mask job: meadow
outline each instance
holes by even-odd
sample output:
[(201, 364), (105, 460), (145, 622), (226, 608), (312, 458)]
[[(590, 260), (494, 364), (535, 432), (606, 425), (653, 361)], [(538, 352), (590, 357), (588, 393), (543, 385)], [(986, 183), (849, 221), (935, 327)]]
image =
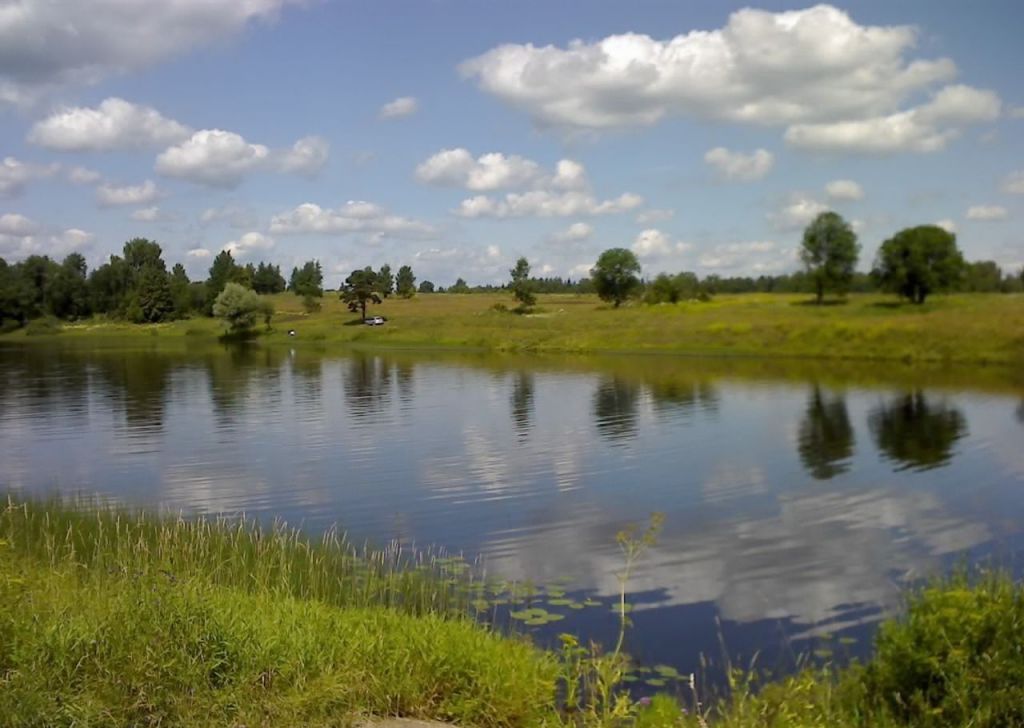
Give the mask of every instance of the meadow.
[[(368, 315), (384, 315), (388, 323), (374, 327), (364, 325), (330, 292), (325, 293), (320, 312), (306, 313), (299, 298), (288, 293), (271, 296), (276, 310), (270, 331), (260, 329), (259, 340), (268, 345), (464, 349), (516, 353), (663, 353), (716, 356), (821, 358), (825, 359), (1015, 365), (1024, 362), (1024, 296), (1011, 294), (959, 294), (931, 297), (925, 305), (901, 303), (891, 296), (863, 294), (817, 306), (804, 295), (776, 294), (719, 295), (711, 301), (653, 305), (632, 304), (616, 309), (591, 295), (553, 294), (539, 296), (537, 305), (528, 313), (515, 312), (511, 294), (426, 294), (407, 299), (393, 297), (369, 308)], [(96, 344), (125, 344), (139, 337), (210, 339), (224, 333), (220, 321), (198, 317), (166, 324), (136, 325), (93, 319), (60, 327), (62, 339), (83, 339)], [(3, 337), (9, 340), (52, 338), (55, 329), (35, 322), (26, 329)]]
[(430, 717), (469, 726), (594, 726), (766, 728), (825, 726), (1012, 726), (1024, 722), (1024, 591), (1005, 574), (960, 574), (924, 586), (910, 596), (907, 615), (882, 625), (871, 661), (849, 667), (818, 666), (781, 680), (762, 682), (754, 670), (733, 670), (728, 694), (703, 697), (695, 680), (678, 680), (652, 699), (633, 699), (623, 685), (629, 657), (584, 646), (565, 635), (561, 653), (545, 652), (520, 637), (491, 630), (466, 615), (455, 595), (473, 593), (471, 568), (450, 559), (355, 548), (334, 534), (313, 542), (281, 525), (269, 527), (238, 520), (196, 520), (127, 512), (102, 505), (17, 500), (11, 495), (0, 512), (0, 715), (7, 726), (67, 725), (348, 726), (372, 716)]

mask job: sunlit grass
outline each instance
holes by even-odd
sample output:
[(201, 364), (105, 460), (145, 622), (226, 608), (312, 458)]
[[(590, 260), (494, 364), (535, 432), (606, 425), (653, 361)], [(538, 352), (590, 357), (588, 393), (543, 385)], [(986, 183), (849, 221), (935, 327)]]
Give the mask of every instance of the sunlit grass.
[[(495, 304), (511, 304), (510, 294), (422, 294), (410, 300), (391, 298), (371, 310), (389, 318), (383, 327), (362, 326), (332, 293), (327, 293), (320, 313), (305, 314), (300, 298), (285, 293), (273, 297), (277, 312), (272, 330), (259, 338), (269, 344), (332, 346), (471, 348), (508, 352), (661, 352), (747, 356), (782, 356), (915, 361), (953, 361), (979, 363), (1019, 363), (1024, 361), (1024, 297), (1019, 295), (965, 294), (932, 297), (922, 306), (901, 303), (887, 295), (853, 295), (841, 305), (810, 306), (806, 296), (782, 294), (722, 295), (707, 303), (689, 302), (651, 306), (637, 304), (614, 309), (591, 295), (552, 294), (540, 296), (534, 313), (528, 316), (495, 309)], [(197, 318), (163, 325), (147, 326), (89, 321), (65, 326), (63, 336), (122, 340), (140, 336), (210, 338), (223, 332), (219, 321)], [(16, 339), (24, 337), (20, 332), (7, 336)]]

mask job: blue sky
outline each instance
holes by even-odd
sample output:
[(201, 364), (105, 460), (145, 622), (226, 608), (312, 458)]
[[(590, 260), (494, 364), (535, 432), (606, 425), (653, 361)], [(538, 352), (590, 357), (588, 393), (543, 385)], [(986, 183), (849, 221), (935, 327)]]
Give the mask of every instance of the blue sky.
[(537, 2), (262, 0), (0, 0), (0, 257), (83, 251), (94, 266), (136, 235), (159, 240), (167, 259), (202, 277), (215, 253), (227, 246), (242, 261), (270, 260), (288, 268), (313, 256), (323, 261), (330, 287), (356, 266), (410, 263), (421, 280), (503, 281), (517, 256), (526, 255), (537, 274), (581, 276), (607, 246), (633, 247), (648, 273), (683, 270), (730, 275), (792, 271), (801, 230), (817, 212), (834, 208), (854, 224), (863, 245), (861, 267), (867, 269), (880, 242), (908, 224), (938, 223), (956, 230), (964, 254), (1015, 269), (1024, 265), (1024, 91), (1017, 79), (1024, 8), (1019, 2), (875, 2), (812, 6), (765, 2), (752, 7), (722, 2)]

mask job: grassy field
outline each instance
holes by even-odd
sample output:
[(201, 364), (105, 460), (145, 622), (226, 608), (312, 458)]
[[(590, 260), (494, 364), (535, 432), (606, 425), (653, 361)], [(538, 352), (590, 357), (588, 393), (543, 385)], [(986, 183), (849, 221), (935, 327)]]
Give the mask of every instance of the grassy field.
[[(722, 295), (707, 303), (692, 302), (649, 306), (637, 304), (615, 309), (588, 295), (543, 295), (531, 315), (496, 310), (496, 306), (513, 307), (512, 296), (505, 294), (422, 294), (410, 300), (392, 298), (368, 311), (388, 318), (387, 324), (375, 328), (359, 324), (332, 293), (327, 293), (319, 313), (304, 314), (299, 298), (287, 293), (272, 297), (277, 310), (272, 331), (261, 334), (260, 341), (270, 344), (363, 347), (461, 348), (502, 352), (563, 353), (605, 353), (644, 352), (755, 357), (783, 357), (1018, 365), (1024, 362), (1024, 297), (1017, 295), (967, 294), (932, 297), (925, 305), (900, 304), (891, 296), (853, 295), (843, 304), (811, 306), (806, 296), (775, 294)], [(141, 336), (200, 339), (217, 337), (222, 331), (219, 321), (196, 318), (169, 324), (146, 326), (90, 321), (64, 326), (62, 338), (80, 338), (96, 343), (122, 343)], [(46, 340), (51, 336), (27, 336), (23, 330), (3, 338)], [(294, 338), (287, 335), (289, 328), (298, 332)]]
[[(347, 726), (367, 716), (394, 715), (447, 720), (481, 728), (544, 726), (667, 728), (742, 728), (1014, 726), (1024, 724), (1024, 591), (1005, 575), (957, 576), (929, 585), (911, 597), (907, 617), (883, 624), (870, 662), (838, 670), (826, 666), (762, 685), (752, 673), (734, 672), (730, 694), (719, 700), (698, 694), (701, 687), (687, 682), (649, 702), (632, 700), (619, 683), (622, 665), (584, 647), (557, 654), (542, 651), (520, 638), (499, 635), (465, 618), (447, 601), (424, 597), (450, 588), (428, 584), (452, 580), (440, 563), (397, 562), (392, 553), (356, 553), (337, 538), (314, 543), (284, 529), (263, 530), (252, 524), (157, 518), (102, 508), (80, 510), (66, 504), (8, 500), (0, 513), (0, 724), (7, 726), (140, 726)], [(569, 711), (563, 705), (571, 685), (586, 698)]]

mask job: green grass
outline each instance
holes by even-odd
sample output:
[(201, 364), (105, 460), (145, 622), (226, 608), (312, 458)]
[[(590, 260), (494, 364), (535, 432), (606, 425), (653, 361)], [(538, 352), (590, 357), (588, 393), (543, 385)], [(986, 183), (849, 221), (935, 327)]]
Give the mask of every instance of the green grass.
[[(807, 296), (779, 294), (722, 295), (707, 303), (691, 302), (650, 306), (634, 304), (616, 310), (590, 295), (540, 295), (535, 313), (524, 315), (494, 309), (496, 304), (511, 304), (510, 294), (431, 294), (407, 300), (392, 298), (370, 309), (389, 318), (381, 328), (359, 325), (334, 294), (328, 293), (320, 313), (304, 314), (299, 297), (284, 293), (273, 297), (277, 310), (273, 331), (259, 337), (269, 345), (308, 346), (454, 348), (509, 352), (575, 353), (650, 352), (758, 357), (776, 356), (858, 360), (1024, 364), (1024, 295), (964, 294), (932, 297), (925, 305), (899, 304), (893, 296), (853, 295), (841, 305), (809, 306)], [(62, 337), (93, 342), (129, 342), (140, 337), (211, 339), (223, 332), (220, 322), (198, 318), (169, 324), (145, 326), (97, 321), (64, 325)], [(3, 338), (18, 340), (26, 335), (18, 331)], [(287, 329), (296, 329), (297, 337), (287, 337)]]
[[(472, 583), (466, 568), (444, 558), (401, 560), (392, 552), (356, 551), (334, 536), (313, 543), (284, 528), (267, 530), (242, 522), (157, 518), (86, 504), (10, 500), (0, 514), (0, 724), (7, 726), (175, 725), (206, 726), (348, 725), (366, 716), (396, 715), (447, 720), (482, 727), (553, 726), (662, 728), (700, 726), (743, 728), (1024, 726), (1024, 590), (1004, 574), (960, 574), (928, 584), (910, 595), (905, 616), (882, 625), (870, 661), (846, 668), (822, 667), (763, 684), (754, 673), (733, 673), (730, 692), (719, 700), (700, 695), (702, 685), (670, 680), (676, 695), (660, 695), (647, 707), (627, 697), (621, 681), (629, 665), (568, 640), (562, 656), (541, 651), (520, 637), (496, 634), (463, 615), (460, 599), (437, 596), (466, 593), (453, 585)], [(566, 695), (566, 680), (580, 680), (585, 699), (570, 713), (558, 707)]]

